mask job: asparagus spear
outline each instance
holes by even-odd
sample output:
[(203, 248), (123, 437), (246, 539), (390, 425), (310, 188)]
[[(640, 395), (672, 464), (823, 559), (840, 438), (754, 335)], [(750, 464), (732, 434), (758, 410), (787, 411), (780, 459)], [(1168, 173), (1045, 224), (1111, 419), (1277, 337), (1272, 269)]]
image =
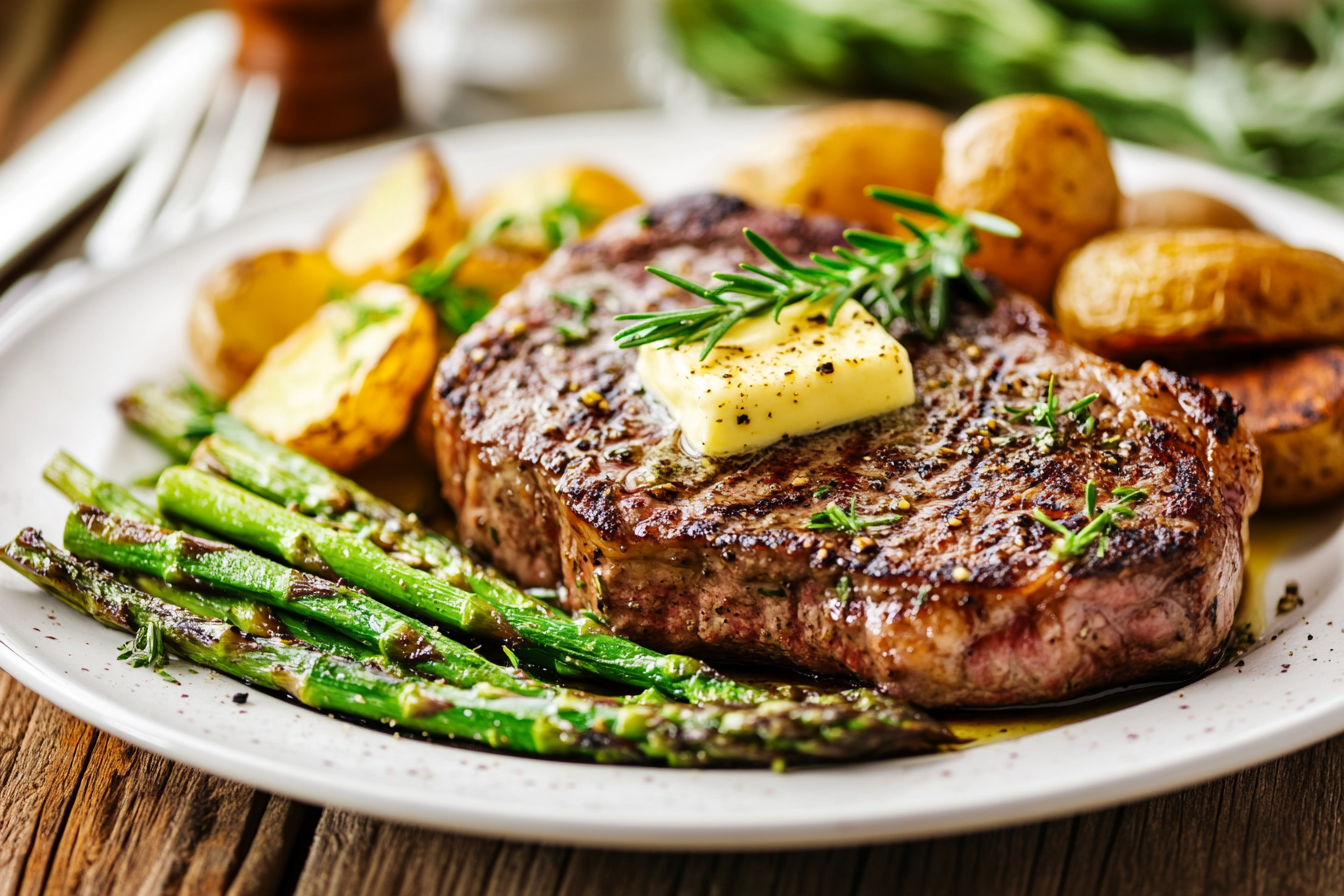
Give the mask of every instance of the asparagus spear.
[(740, 764), (777, 766), (796, 760), (848, 760), (926, 751), (956, 740), (939, 724), (913, 711), (898, 721), (876, 717), (849, 706), (820, 706), (778, 702), (750, 708), (664, 704), (628, 704), (561, 691), (534, 698), (502, 693), (486, 684), (463, 688), (416, 680), (403, 680), (358, 663), (287, 641), (250, 636), (225, 623), (207, 620), (137, 590), (45, 543), (38, 533), (28, 528), (0, 554), (1, 560), (76, 609), (109, 626), (133, 632), (155, 655), (151, 662), (160, 663), (164, 646), (188, 659), (270, 689), (286, 691), (306, 705), (445, 736), (476, 741), (525, 753), (583, 757), (602, 762), (657, 761), (676, 766)]
[[(687, 702), (755, 702), (783, 697), (816, 703), (849, 702), (875, 712), (890, 712), (898, 716), (907, 710), (904, 702), (863, 688), (832, 695), (787, 685), (763, 687), (732, 681), (690, 658), (660, 654), (610, 633), (594, 622), (560, 620), (552, 627), (527, 616), (556, 617), (553, 609), (526, 594), (495, 572), (476, 563), (462, 549), (391, 504), (306, 457), (261, 436), (228, 413), (216, 413), (209, 424), (221, 438), (210, 437), (208, 445), (198, 451), (196, 462), (265, 496), (365, 539), (456, 587), (473, 591), (488, 600), (534, 644), (558, 636), (541, 649), (522, 647), (517, 651), (525, 661), (554, 668), (563, 675), (586, 670), (621, 682), (655, 688)], [(139, 390), (140, 403), (173, 402), (177, 408), (156, 410), (151, 416), (169, 426), (173, 420), (194, 419), (198, 425), (212, 407), (191, 390)], [(168, 429), (157, 434), (157, 441), (174, 441), (185, 434)], [(574, 626), (582, 637), (576, 644)], [(565, 648), (557, 658), (556, 645)], [(653, 674), (659, 684), (649, 684)], [(586, 655), (591, 662), (577, 662)]]
[(225, 403), (189, 380), (179, 387), (169, 387), (151, 383), (139, 387), (118, 402), (118, 409), (127, 423), (154, 442), (176, 462), (185, 462), (199, 441), (213, 430), (211, 416), (225, 410)]
[[(158, 501), (164, 512), (306, 569), (329, 572), (389, 603), (447, 622), (434, 609), (474, 595), (407, 565), (364, 538), (328, 527), (278, 506), (210, 474), (186, 466), (167, 469), (158, 480)], [(599, 623), (585, 618), (575, 621), (500, 602), (498, 609), (520, 636), (551, 663), (575, 666), (608, 678), (642, 688), (652, 688), (673, 699), (694, 703), (759, 703), (775, 696), (770, 690), (729, 680), (692, 657), (661, 654), (616, 636)]]
[[(228, 621), (250, 635), (296, 638), (325, 651), (365, 661), (382, 661), (381, 655), (327, 627), (252, 599), (209, 594), (171, 585), (143, 573), (124, 578), (128, 583), (161, 599), (205, 617)], [(118, 484), (102, 479), (65, 452), (58, 452), (44, 470), (43, 477), (74, 502), (97, 507), (116, 517), (167, 527), (168, 523), (151, 508)]]
[[(393, 610), (362, 593), (292, 569), (229, 545), (147, 524), (113, 517), (94, 507), (80, 504), (68, 518), (64, 535), (67, 549), (82, 559), (98, 561), (114, 567), (159, 577), (170, 583), (201, 582), (215, 588), (252, 597), (318, 621), (359, 642), (375, 648), (393, 662), (465, 687), (481, 681), (512, 692), (536, 694), (547, 688), (518, 671), (496, 665), (429, 626)], [(476, 633), (502, 640), (514, 635), (511, 629), (491, 616), (470, 621)]]

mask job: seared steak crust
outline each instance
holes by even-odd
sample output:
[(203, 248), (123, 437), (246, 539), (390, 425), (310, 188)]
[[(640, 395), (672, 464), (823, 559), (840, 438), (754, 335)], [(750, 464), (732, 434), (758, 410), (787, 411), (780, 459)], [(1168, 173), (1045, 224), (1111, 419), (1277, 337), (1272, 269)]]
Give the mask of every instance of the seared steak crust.
[[(592, 241), (560, 253), (470, 332), (441, 364), (436, 384), (436, 440), (441, 477), (464, 538), (525, 585), (564, 585), (569, 605), (602, 613), (617, 632), (653, 647), (713, 658), (793, 664), (822, 673), (849, 673), (926, 706), (993, 705), (1045, 701), (1162, 675), (1195, 674), (1215, 660), (1230, 630), (1242, 579), (1246, 522), (1260, 498), (1259, 456), (1230, 397), (1151, 364), (1132, 372), (1064, 342), (1049, 317), (1027, 297), (1004, 294), (990, 313), (962, 307), (949, 333), (934, 345), (895, 325), (913, 361), (921, 403), (895, 413), (778, 444), (752, 455), (713, 461), (688, 458), (666, 413), (644, 394), (634, 373), (635, 353), (613, 347), (614, 314), (699, 302), (644, 272), (650, 263), (701, 281), (755, 255), (740, 235), (748, 225), (796, 257), (840, 242), (840, 222), (751, 209), (730, 197), (697, 195), (615, 222)], [(1079, 530), (1087, 480), (1097, 481), (1103, 505), (1117, 486), (1143, 486), (1151, 495), (1110, 539), (1105, 550), (1062, 564), (1048, 552), (1054, 536), (1031, 516), (1035, 507)], [(1040, 400), (1053, 373), (1061, 408), (1095, 390), (1098, 431), (1087, 437), (1067, 427), (1063, 446), (1043, 455), (1028, 423), (1009, 424), (1002, 408)], [(902, 522), (855, 537), (805, 528), (814, 511), (855, 499), (860, 517), (901, 513)], [(571, 316), (554, 292), (589, 294), (597, 300), (590, 339), (567, 345), (551, 324)]]

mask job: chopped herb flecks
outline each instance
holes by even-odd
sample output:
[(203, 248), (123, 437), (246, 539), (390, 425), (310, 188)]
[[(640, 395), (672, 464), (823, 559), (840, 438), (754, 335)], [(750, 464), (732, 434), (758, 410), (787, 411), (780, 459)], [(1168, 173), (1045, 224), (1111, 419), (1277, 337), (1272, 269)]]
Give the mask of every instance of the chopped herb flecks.
[(860, 519), (855, 515), (856, 498), (852, 498), (848, 511), (831, 502), (824, 511), (813, 513), (806, 528), (810, 530), (821, 531), (832, 530), (854, 535), (866, 529), (894, 524), (903, 518), (899, 515), (892, 515), (885, 517), (869, 519)]
[(1051, 375), (1045, 400), (1037, 402), (1026, 408), (1004, 407), (1011, 421), (1015, 423), (1025, 420), (1041, 430), (1033, 436), (1033, 442), (1043, 454), (1048, 454), (1060, 445), (1060, 432), (1059, 419), (1060, 414), (1072, 418), (1083, 436), (1089, 436), (1095, 429), (1097, 420), (1086, 410), (1099, 397), (1099, 393), (1092, 393), (1080, 399), (1061, 412), (1054, 391), (1055, 377)]
[(552, 293), (552, 299), (570, 306), (572, 310), (570, 320), (553, 323), (553, 327), (560, 336), (562, 341), (567, 344), (583, 342), (592, 336), (588, 324), (589, 317), (596, 309), (596, 304), (592, 296)]
[(1116, 527), (1116, 521), (1121, 518), (1132, 518), (1135, 514), (1132, 505), (1148, 497), (1145, 489), (1124, 487), (1113, 489), (1112, 494), (1115, 502), (1098, 510), (1096, 501), (1097, 487), (1094, 481), (1089, 480), (1086, 487), (1085, 499), (1086, 503), (1085, 513), (1089, 521), (1083, 528), (1076, 532), (1070, 530), (1061, 523), (1053, 520), (1037, 507), (1034, 511), (1034, 517), (1058, 535), (1051, 547), (1051, 552), (1057, 559), (1064, 560), (1080, 557), (1093, 544), (1097, 544), (1097, 556), (1104, 556), (1108, 537)]

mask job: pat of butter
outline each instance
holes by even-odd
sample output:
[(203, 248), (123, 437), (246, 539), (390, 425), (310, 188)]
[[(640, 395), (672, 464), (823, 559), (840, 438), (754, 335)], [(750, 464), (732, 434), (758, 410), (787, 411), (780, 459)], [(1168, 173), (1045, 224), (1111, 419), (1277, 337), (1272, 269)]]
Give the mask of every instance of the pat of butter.
[(765, 447), (789, 435), (805, 435), (914, 404), (915, 394), (911, 365), (903, 347), (857, 302), (847, 302), (832, 325), (825, 324), (826, 306), (801, 302), (784, 309), (777, 324), (769, 315), (743, 321), (726, 334), (703, 362), (699, 358), (704, 343), (692, 343), (678, 348), (640, 347), (636, 371), (646, 388), (672, 411), (690, 448), (708, 456), (731, 455)]

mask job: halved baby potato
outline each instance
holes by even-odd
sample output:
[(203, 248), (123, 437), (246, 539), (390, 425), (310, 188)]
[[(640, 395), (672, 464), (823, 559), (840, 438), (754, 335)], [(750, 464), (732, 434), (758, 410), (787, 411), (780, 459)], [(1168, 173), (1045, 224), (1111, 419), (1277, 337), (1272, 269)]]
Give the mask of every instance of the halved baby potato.
[(1153, 356), (1174, 356), (1245, 346), (1267, 346), (1344, 341), (1344, 261), (1322, 252), (1292, 247), (1269, 235), (1243, 230), (1192, 228), (1188, 229), (1136, 229), (1113, 232), (1092, 241), (1070, 258), (1061, 275), (1055, 297), (1055, 315), (1066, 337), (1110, 359), (1131, 360)]
[(724, 190), (760, 206), (794, 208), (809, 213), (823, 213), (862, 223), (873, 229), (892, 232), (894, 208), (864, 196), (865, 186), (881, 185), (932, 196), (938, 182), (943, 157), (942, 138), (949, 119), (941, 112), (917, 103), (894, 101), (857, 101), (819, 108), (794, 115), (759, 145), (754, 160), (731, 171), (724, 183)]
[(265, 252), (230, 264), (207, 279), (194, 296), (188, 322), (188, 342), (195, 370), (201, 382), (210, 390), (227, 398), (238, 391), (261, 363), (267, 353), (315, 313), (345, 280), (323, 253), (281, 250)]
[(1105, 135), (1087, 110), (1065, 99), (1043, 95), (1018, 95), (999, 98), (975, 106), (948, 128), (944, 138), (943, 172), (935, 196), (940, 204), (955, 211), (976, 209), (1005, 217), (1022, 229), (1019, 239), (981, 234), (981, 248), (967, 263), (993, 273), (1006, 284), (1048, 304), (1058, 276), (1069, 254), (1116, 225), (1120, 195)]
[(323, 250), (342, 274), (357, 281), (399, 280), (423, 262), (439, 259), (464, 233), (447, 172), (430, 144), (422, 143), (410, 149), (369, 186), (351, 211), (335, 226), (324, 242)]
[(1297, 508), (1318, 504), (1344, 494), (1344, 347), (1328, 346), (1303, 350), (1231, 368), (1195, 374), (1207, 385), (1227, 391), (1247, 409), (1241, 420), (1259, 444), (1265, 473), (1261, 508)]
[(1239, 209), (1219, 199), (1195, 191), (1180, 189), (1167, 189), (1137, 193), (1122, 200), (1118, 226), (1124, 229), (1138, 227), (1180, 228), (1195, 227), (1211, 227), (1247, 230), (1258, 230), (1254, 223)]
[(586, 237), (611, 215), (641, 203), (642, 199), (636, 191), (613, 173), (588, 165), (568, 163), (528, 171), (512, 176), (494, 187), (475, 208), (472, 227), (489, 230), (499, 222), (508, 221), (490, 238), (490, 243), (499, 248), (543, 259), (561, 244), (573, 239)]
[(347, 471), (385, 450), (408, 426), (416, 403), (428, 385), (438, 357), (437, 324), (434, 312), (404, 286), (380, 282), (368, 283), (348, 298), (328, 304), (270, 352), (244, 388), (230, 402), (228, 410), (261, 433), (338, 471)]

